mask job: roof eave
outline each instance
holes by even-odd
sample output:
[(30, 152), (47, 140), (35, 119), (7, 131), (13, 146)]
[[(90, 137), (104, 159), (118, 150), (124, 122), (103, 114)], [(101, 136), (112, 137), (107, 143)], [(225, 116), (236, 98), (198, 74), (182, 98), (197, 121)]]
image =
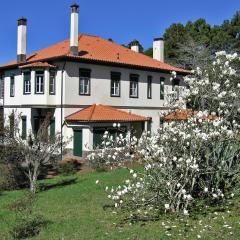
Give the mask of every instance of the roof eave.
[[(93, 59), (89, 59), (72, 56), (66, 55), (61, 55), (63, 56), (59, 56), (43, 59), (39, 59), (35, 61), (31, 61), (27, 62), (27, 64), (30, 64), (41, 61), (45, 61), (64, 60), (70, 60), (74, 62), (91, 63), (100, 65), (115, 66), (121, 67), (123, 68), (127, 68), (140, 70), (144, 70), (158, 72), (167, 73), (171, 73), (172, 71), (173, 70), (169, 70), (145, 66), (135, 65), (122, 63), (106, 61), (102, 60)], [(18, 63), (7, 66), (0, 66), (0, 71), (2, 71), (16, 68), (20, 66), (26, 65), (26, 63), (25, 63), (21, 64)], [(186, 71), (176, 71), (179, 75), (183, 75), (184, 76), (190, 74), (190, 71)]]

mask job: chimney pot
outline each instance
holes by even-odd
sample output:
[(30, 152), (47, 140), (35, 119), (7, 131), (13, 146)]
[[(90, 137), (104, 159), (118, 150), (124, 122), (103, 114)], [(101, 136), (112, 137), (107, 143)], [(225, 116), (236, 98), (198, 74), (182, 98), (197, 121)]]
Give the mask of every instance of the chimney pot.
[(135, 40), (131, 42), (130, 45), (131, 50), (136, 52), (140, 52), (140, 48), (139, 43), (137, 40)]

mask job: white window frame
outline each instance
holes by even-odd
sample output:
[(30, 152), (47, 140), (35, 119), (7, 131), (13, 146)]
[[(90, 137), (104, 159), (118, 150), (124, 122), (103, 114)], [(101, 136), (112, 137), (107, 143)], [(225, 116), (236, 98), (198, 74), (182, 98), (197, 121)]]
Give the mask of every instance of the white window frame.
[(23, 76), (24, 86), (24, 94), (31, 94), (31, 72), (29, 73), (30, 75), (30, 79), (29, 80), (25, 80), (25, 76)]
[(10, 77), (10, 97), (14, 97), (15, 95), (15, 76), (14, 75)]
[(88, 77), (80, 77), (79, 80), (80, 78), (79, 82), (80, 86), (79, 87), (79, 94), (82, 95), (90, 95), (90, 78)]
[(0, 75), (0, 99), (3, 99), (4, 97), (4, 75)]
[(55, 95), (56, 93), (56, 72), (50, 71), (49, 78), (49, 94), (51, 95)]
[(148, 76), (147, 81), (147, 99), (152, 99), (152, 76)]
[(130, 78), (130, 93), (129, 91), (130, 98), (138, 98), (139, 84), (139, 79), (138, 75), (131, 75)]
[(45, 79), (44, 74), (44, 70), (43, 73), (40, 74), (39, 72), (38, 74), (36, 70), (35, 83), (35, 94), (44, 94), (44, 81)]
[(110, 91), (111, 91), (110, 93), (111, 97), (120, 97), (121, 92), (121, 88), (120, 84), (122, 83), (120, 83), (121, 77), (121, 73), (115, 72), (111, 72), (111, 87)]

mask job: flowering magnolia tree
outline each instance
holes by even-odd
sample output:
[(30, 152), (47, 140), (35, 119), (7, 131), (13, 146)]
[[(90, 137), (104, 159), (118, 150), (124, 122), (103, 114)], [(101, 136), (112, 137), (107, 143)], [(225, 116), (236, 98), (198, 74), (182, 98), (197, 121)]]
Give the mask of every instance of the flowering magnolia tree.
[(137, 142), (137, 138), (136, 137), (130, 138), (130, 134), (128, 133), (126, 137), (125, 137), (121, 134), (115, 138), (107, 131), (106, 131), (103, 136), (102, 143), (98, 146), (97, 150), (92, 153), (88, 156), (88, 159), (91, 165), (92, 166), (97, 169), (97, 168), (101, 168), (117, 166), (121, 166), (125, 161), (129, 161), (131, 158), (131, 154), (129, 153), (133, 152)]
[[(240, 121), (240, 107), (239, 100), (240, 92), (239, 57), (236, 53), (231, 55), (224, 52), (218, 52), (212, 64), (202, 69), (198, 68), (189, 76), (185, 78), (188, 88), (180, 101), (170, 101), (170, 108), (183, 107), (183, 102), (187, 102), (196, 112), (186, 121), (174, 121), (165, 126), (153, 135), (146, 133), (137, 141), (135, 141), (132, 154), (144, 160), (144, 171), (138, 172), (130, 170), (130, 177), (122, 185), (115, 188), (108, 188), (108, 198), (112, 200), (117, 210), (126, 209), (130, 219), (146, 219), (157, 218), (162, 212), (181, 212), (187, 215), (193, 202), (197, 199), (205, 199), (211, 204), (232, 197), (239, 188), (240, 155), (240, 139), (239, 135)], [(115, 161), (120, 162), (124, 160), (124, 156), (117, 151)], [(121, 146), (120, 152), (128, 152), (128, 146)], [(102, 151), (107, 151), (105, 147)], [(112, 157), (115, 152), (111, 152)]]

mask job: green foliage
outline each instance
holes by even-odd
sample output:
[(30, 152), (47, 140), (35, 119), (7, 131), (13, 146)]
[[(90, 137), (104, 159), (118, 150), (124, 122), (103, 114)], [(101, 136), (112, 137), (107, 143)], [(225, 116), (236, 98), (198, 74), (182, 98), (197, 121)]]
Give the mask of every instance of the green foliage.
[(1, 163), (0, 164), (0, 191), (5, 190), (7, 190), (14, 189), (14, 188), (16, 184), (12, 175), (12, 173), (10, 167), (5, 164)]
[(143, 53), (146, 55), (152, 58), (153, 56), (153, 48), (149, 48)]
[(22, 172), (20, 166), (19, 166), (14, 163), (9, 163), (7, 164), (3, 162), (0, 162), (0, 191), (3, 190), (12, 190), (27, 186), (26, 185), (26, 178)]
[(38, 235), (40, 232), (44, 222), (40, 216), (31, 216), (29, 217), (23, 218), (19, 221), (16, 224), (13, 228), (11, 232), (12, 237), (15, 239), (25, 239)]
[(35, 236), (39, 234), (44, 223), (44, 221), (42, 217), (33, 213), (33, 207), (36, 200), (36, 196), (34, 194), (30, 193), (26, 193), (23, 197), (20, 198), (10, 205), (9, 204), (9, 209), (15, 213), (15, 222), (10, 232), (11, 236), (15, 239), (24, 239)]
[[(189, 62), (189, 55), (193, 55), (192, 57), (193, 61), (198, 54), (200, 49), (209, 49), (209, 55), (217, 51), (225, 50), (230, 52), (235, 51), (240, 52), (240, 11), (237, 11), (231, 20), (226, 20), (220, 25), (216, 25), (212, 26), (206, 22), (206, 20), (201, 18), (193, 22), (189, 21), (184, 25), (180, 23), (175, 23), (171, 25), (166, 30), (164, 34), (165, 46), (165, 57), (167, 62), (174, 64), (181, 67), (190, 68), (195, 68)], [(200, 52), (200, 58), (202, 53)]]
[(58, 167), (58, 171), (61, 175), (65, 175), (65, 176), (69, 175), (74, 174), (77, 172), (77, 164), (75, 162), (71, 161), (61, 161), (60, 163), (59, 161)]
[[(47, 191), (42, 191), (37, 194), (38, 198), (34, 211), (42, 214), (46, 220), (50, 222), (47, 226), (43, 226), (39, 235), (29, 239), (50, 240), (64, 239), (69, 240), (87, 239), (92, 240), (112, 239), (116, 240), (120, 239), (157, 240), (161, 239), (166, 240), (174, 239), (181, 240), (196, 240), (198, 234), (201, 235), (201, 239), (226, 239), (233, 240), (240, 239), (239, 217), (240, 213), (239, 203), (240, 199), (236, 196), (228, 201), (229, 205), (220, 206), (214, 208), (203, 203), (195, 206), (197, 212), (187, 217), (163, 214), (159, 220), (152, 222), (120, 225), (118, 220), (122, 217), (111, 212), (116, 210), (107, 208), (105, 211), (102, 206), (109, 203), (106, 199), (106, 193), (102, 190), (107, 185), (113, 185), (118, 186), (129, 175), (129, 171), (125, 169), (118, 169), (113, 171), (98, 173), (97, 172), (80, 174), (73, 176), (78, 178), (76, 184), (53, 188)], [(6, 205), (14, 201), (22, 195), (23, 190), (7, 192), (0, 197), (0, 239), (4, 240), (13, 239), (9, 234), (10, 225), (8, 223), (13, 221), (12, 212), (6, 209)], [(43, 182), (47, 184), (53, 184), (63, 180), (70, 179), (67, 177), (62, 177), (58, 178), (45, 180)], [(95, 184), (96, 180), (99, 180), (99, 184)], [(166, 235), (171, 233), (171, 236)], [(223, 227), (227, 225), (230, 227)]]

